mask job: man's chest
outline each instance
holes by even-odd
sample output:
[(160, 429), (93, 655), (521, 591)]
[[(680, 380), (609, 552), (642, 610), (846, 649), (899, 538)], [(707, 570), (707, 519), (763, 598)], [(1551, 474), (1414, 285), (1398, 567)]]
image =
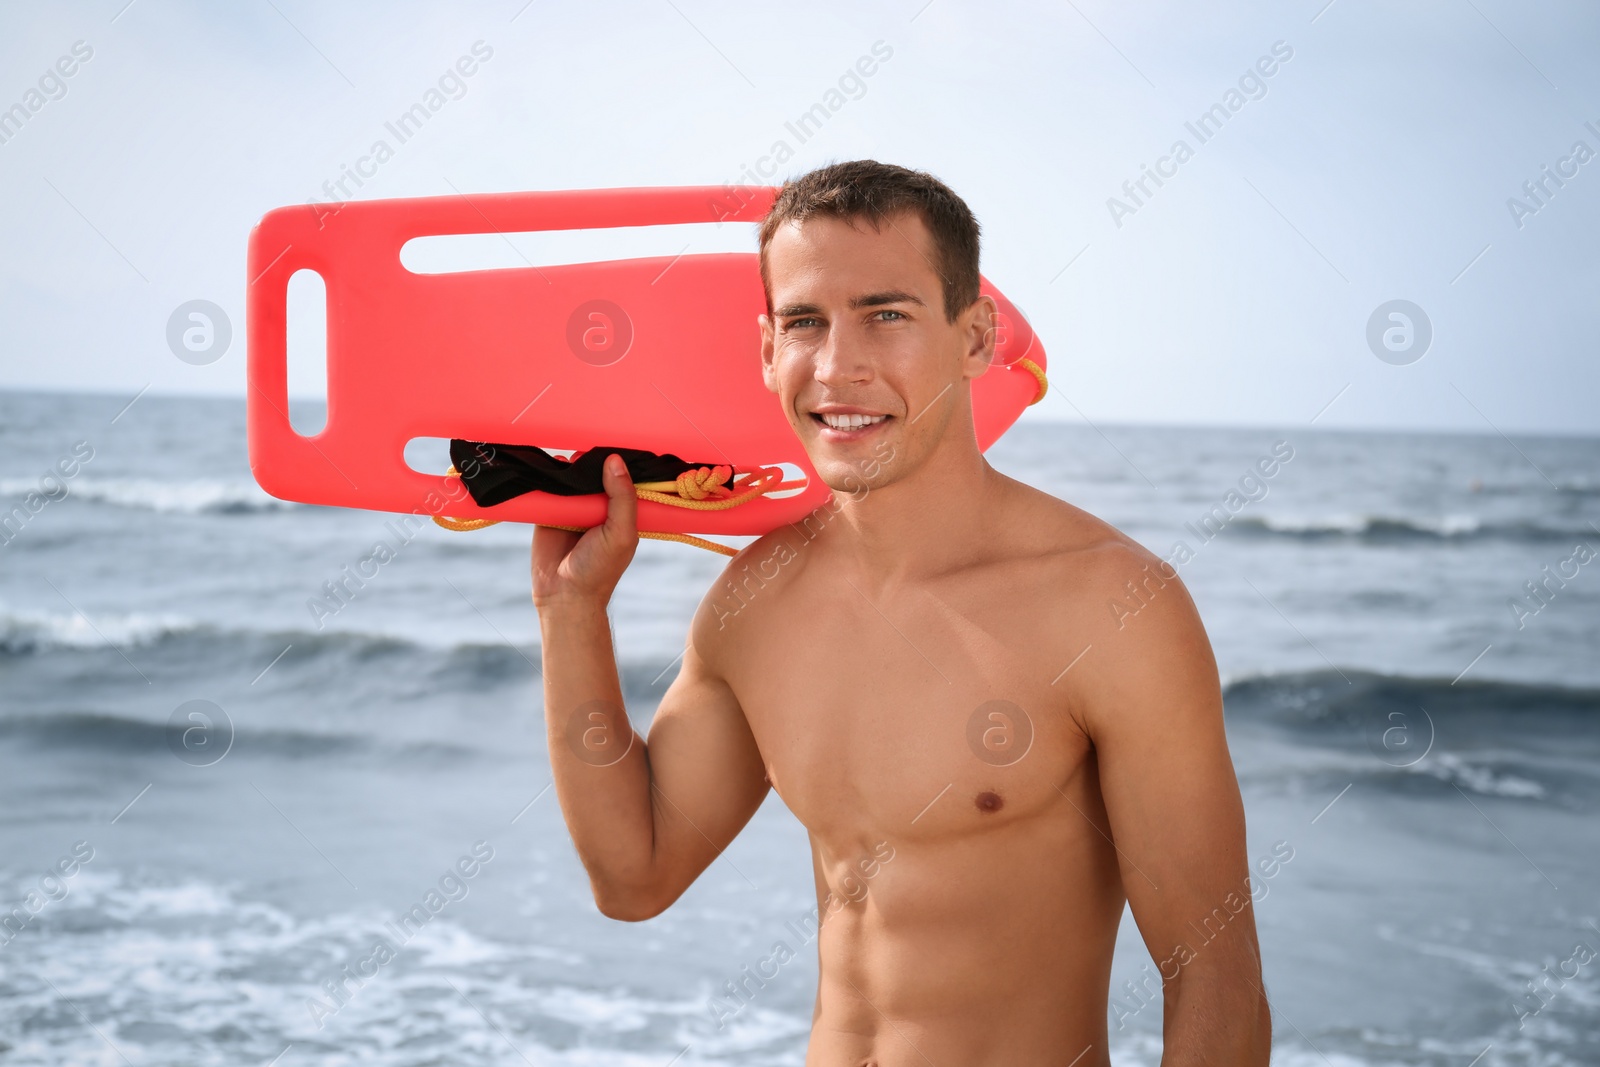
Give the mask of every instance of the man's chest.
[(1031, 640), (1025, 612), (977, 612), (927, 594), (872, 600), (854, 589), (827, 602), (795, 603), (746, 643), (744, 662), (730, 677), (777, 793), (809, 830), (822, 837), (891, 831), (912, 840), (1012, 824), (1063, 804), (1062, 790), (1086, 761), (1090, 747), (1069, 710), (1068, 691), (1044, 661), (1048, 653)]

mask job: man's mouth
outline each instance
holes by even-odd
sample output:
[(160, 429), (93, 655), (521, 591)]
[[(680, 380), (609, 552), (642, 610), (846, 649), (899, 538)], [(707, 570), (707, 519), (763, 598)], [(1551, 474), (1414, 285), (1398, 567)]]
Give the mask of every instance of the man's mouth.
[(889, 416), (881, 414), (871, 415), (866, 414), (824, 413), (813, 413), (813, 417), (831, 429), (838, 431), (854, 431), (878, 424), (886, 420)]

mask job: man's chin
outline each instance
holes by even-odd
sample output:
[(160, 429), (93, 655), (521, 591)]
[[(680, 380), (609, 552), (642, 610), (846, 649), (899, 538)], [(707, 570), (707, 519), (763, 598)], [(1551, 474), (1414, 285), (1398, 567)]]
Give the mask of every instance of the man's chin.
[(896, 479), (895, 473), (889, 469), (899, 451), (897, 420), (890, 419), (888, 425), (880, 425), (854, 439), (838, 440), (835, 433), (811, 431), (797, 434), (810, 462), (820, 481), (836, 492), (859, 494), (869, 488), (878, 488)]
[[(869, 453), (864, 457), (843, 457), (833, 454), (810, 453), (809, 457), (820, 481), (836, 493), (859, 496), (870, 490), (881, 488), (895, 480), (893, 474), (885, 468), (885, 464)], [(819, 450), (825, 453), (831, 450)]]

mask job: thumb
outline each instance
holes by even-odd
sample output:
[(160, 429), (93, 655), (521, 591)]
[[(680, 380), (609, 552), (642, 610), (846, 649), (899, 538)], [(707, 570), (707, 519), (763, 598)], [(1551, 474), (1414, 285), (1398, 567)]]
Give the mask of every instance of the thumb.
[(603, 526), (604, 533), (608, 540), (615, 538), (624, 542), (637, 539), (637, 498), (632, 480), (621, 457), (612, 453), (607, 457), (603, 466), (603, 484), (608, 497), (607, 516)]

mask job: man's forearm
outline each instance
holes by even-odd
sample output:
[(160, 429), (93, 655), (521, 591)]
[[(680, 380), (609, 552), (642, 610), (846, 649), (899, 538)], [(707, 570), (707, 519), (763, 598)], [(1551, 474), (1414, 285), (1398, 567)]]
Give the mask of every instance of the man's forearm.
[(618, 918), (636, 917), (649, 907), (646, 897), (652, 872), (655, 836), (649, 765), (643, 740), (633, 731), (624, 709), (608, 618), (602, 603), (582, 601), (540, 606), (544, 680), (543, 687), (548, 746), (558, 798), (580, 858), (589, 874), (596, 901), (603, 913)]

